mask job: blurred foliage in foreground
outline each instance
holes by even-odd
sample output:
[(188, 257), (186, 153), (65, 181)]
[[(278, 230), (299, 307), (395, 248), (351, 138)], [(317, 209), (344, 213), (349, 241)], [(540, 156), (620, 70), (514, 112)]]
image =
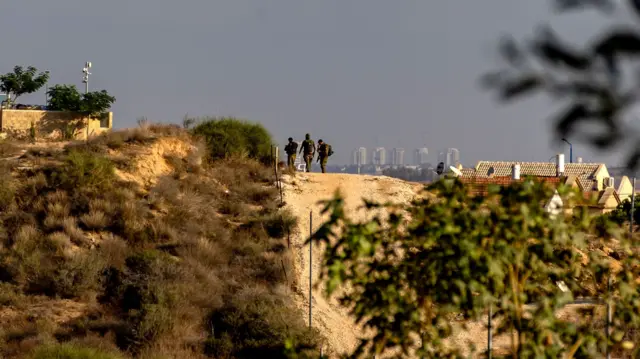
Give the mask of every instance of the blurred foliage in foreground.
[(638, 60), (640, 56), (640, 0), (615, 1), (611, 0), (552, 0), (557, 12), (575, 12), (579, 10), (595, 9), (613, 18), (631, 13), (632, 21), (609, 26), (585, 44), (571, 44), (564, 40), (548, 26), (541, 26), (536, 37), (527, 41), (518, 41), (510, 37), (505, 37), (500, 47), (500, 52), (506, 64), (503, 68), (485, 75), (481, 80), (484, 86), (497, 93), (501, 100), (508, 101), (538, 92), (549, 95), (552, 99), (565, 103), (567, 107), (556, 114), (554, 120), (557, 140), (567, 137), (585, 141), (600, 150), (614, 150), (626, 142), (631, 149), (626, 161), (629, 169), (635, 171), (640, 164), (640, 133), (625, 124), (624, 117), (631, 112), (638, 99)]
[[(480, 320), (491, 306), (498, 333), (514, 333), (510, 353), (517, 358), (559, 357), (601, 358), (607, 345), (604, 327), (593, 324), (605, 320), (596, 306), (583, 311), (578, 322), (563, 321), (553, 314), (576, 297), (589, 296), (616, 303), (609, 349), (617, 351), (637, 351), (629, 337), (640, 323), (640, 297), (635, 280), (638, 261), (632, 254), (630, 243), (615, 222), (595, 220), (579, 207), (572, 215), (551, 216), (542, 206), (553, 194), (553, 190), (531, 179), (502, 188), (492, 188), (487, 196), (469, 196), (462, 183), (455, 179), (444, 179), (426, 188), (424, 196), (410, 204), (366, 203), (366, 209), (373, 219), (365, 222), (356, 222), (346, 216), (343, 199), (338, 192), (333, 200), (324, 202), (324, 213), (330, 214), (330, 219), (319, 228), (311, 240), (326, 246), (320, 279), (326, 284), (326, 295), (336, 295), (358, 321), (378, 334), (363, 340), (351, 357), (370, 357), (390, 349), (401, 350), (399, 357), (411, 352), (427, 358), (463, 358), (475, 349), (446, 346), (445, 341), (452, 333), (454, 324), (464, 326), (472, 320)], [(568, 205), (577, 194), (566, 188), (559, 188)], [(616, 260), (597, 248), (617, 248)], [(563, 282), (569, 290), (562, 292)], [(350, 287), (347, 293), (338, 290)]]

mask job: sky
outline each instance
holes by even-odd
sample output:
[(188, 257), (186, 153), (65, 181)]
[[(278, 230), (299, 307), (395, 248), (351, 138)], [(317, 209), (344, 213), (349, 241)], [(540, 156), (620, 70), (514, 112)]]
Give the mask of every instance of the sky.
[[(478, 80), (483, 73), (500, 67), (496, 50), (499, 36), (509, 33), (520, 39), (533, 35), (537, 25), (547, 22), (569, 38), (581, 42), (596, 32), (600, 19), (593, 13), (556, 16), (551, 12), (549, 0), (190, 0), (120, 0), (98, 1), (60, 0), (3, 1), (0, 5), (1, 40), (0, 73), (9, 72), (16, 64), (51, 71), (50, 84), (75, 84), (81, 88), (83, 62), (92, 61), (90, 90), (107, 90), (118, 99), (113, 107), (115, 128), (135, 127), (136, 119), (143, 116), (154, 122), (181, 123), (184, 116), (233, 116), (263, 123), (283, 146), (289, 136), (300, 139), (308, 132), (333, 146), (332, 162), (346, 163), (355, 147), (404, 147), (409, 154), (412, 148), (427, 146), (433, 163), (442, 148), (458, 147), (464, 165), (473, 165), (479, 160), (548, 161), (557, 151), (569, 150), (551, 142), (551, 124), (548, 119), (554, 107), (543, 98), (528, 99), (507, 106), (497, 103), (494, 96), (479, 87)], [(575, 142), (574, 157), (581, 156), (585, 162), (606, 161), (610, 166), (623, 163), (622, 153), (593, 153), (586, 145)], [(20, 100), (22, 103), (45, 103), (44, 90)]]

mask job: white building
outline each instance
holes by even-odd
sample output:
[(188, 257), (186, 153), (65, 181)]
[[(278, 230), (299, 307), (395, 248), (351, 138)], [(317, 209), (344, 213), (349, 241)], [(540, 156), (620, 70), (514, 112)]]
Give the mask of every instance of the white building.
[(458, 149), (454, 148), (447, 148), (446, 150), (442, 151), (438, 154), (438, 163), (442, 161), (447, 169), (450, 166), (457, 166), (460, 162), (460, 153)]
[(378, 147), (373, 150), (372, 155), (372, 159), (374, 164), (379, 165), (383, 165), (387, 164), (386, 154), (386, 150), (382, 147)]
[(405, 165), (404, 164), (404, 154), (405, 150), (402, 148), (393, 148), (391, 154), (391, 164), (397, 166)]
[(366, 165), (367, 163), (367, 149), (364, 147), (359, 147), (361, 148), (354, 149), (352, 152), (351, 164), (354, 165)]
[(425, 147), (421, 148), (419, 148), (414, 151), (413, 156), (413, 163), (418, 166), (423, 165), (428, 163), (428, 149)]

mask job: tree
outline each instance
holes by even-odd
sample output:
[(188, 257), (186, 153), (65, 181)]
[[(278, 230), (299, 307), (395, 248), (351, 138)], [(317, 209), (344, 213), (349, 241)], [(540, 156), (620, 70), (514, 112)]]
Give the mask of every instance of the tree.
[(6, 93), (12, 100), (14, 103), (21, 95), (33, 93), (37, 91), (45, 85), (49, 79), (49, 72), (47, 71), (38, 73), (35, 67), (30, 66), (25, 69), (21, 66), (15, 66), (12, 72), (0, 76), (0, 91)]
[[(498, 93), (501, 100), (508, 101), (539, 91), (567, 103), (567, 107), (554, 117), (557, 140), (570, 136), (587, 142), (599, 149), (612, 149), (624, 139), (632, 142), (632, 151), (628, 154), (627, 166), (634, 171), (640, 164), (640, 136), (624, 126), (623, 118), (632, 108), (638, 97), (638, 84), (628, 76), (623, 77), (623, 72), (635, 66), (640, 54), (640, 27), (628, 25), (613, 25), (584, 46), (572, 45), (561, 39), (549, 26), (543, 26), (535, 38), (525, 42), (519, 42), (510, 37), (505, 37), (500, 47), (500, 52), (506, 63), (506, 68), (484, 75), (482, 83)], [(604, 14), (609, 14), (620, 5), (612, 0), (554, 0), (556, 10), (566, 12), (591, 7), (598, 9)], [(626, 0), (627, 4), (635, 11), (636, 21), (640, 25), (640, 0)], [(599, 129), (593, 132), (593, 123), (601, 125)]]
[(80, 104), (80, 112), (91, 118), (98, 118), (110, 109), (111, 105), (116, 101), (115, 97), (109, 95), (106, 90), (90, 92), (83, 94), (81, 103)]
[(81, 95), (75, 85), (55, 85), (48, 90), (49, 99), (49, 109), (56, 111), (68, 111), (80, 113), (90, 118), (97, 118), (107, 112), (116, 99), (105, 90), (90, 92)]
[[(326, 247), (320, 277), (324, 282), (328, 297), (342, 287), (350, 290), (338, 296), (340, 303), (348, 308), (357, 321), (377, 332), (373, 338), (363, 340), (351, 357), (371, 357), (388, 349), (402, 349), (404, 355), (414, 348), (421, 358), (463, 358), (461, 348), (447, 347), (443, 341), (453, 333), (452, 318), (461, 315), (465, 320), (479, 319), (491, 305), (498, 333), (515, 333), (510, 354), (515, 358), (563, 357), (600, 358), (605, 351), (606, 339), (603, 330), (595, 328), (591, 321), (570, 323), (557, 318), (553, 313), (577, 296), (599, 296), (607, 301), (615, 297), (616, 308), (610, 344), (613, 351), (633, 346), (628, 338), (629, 332), (640, 324), (640, 309), (635, 305), (640, 299), (633, 268), (640, 262), (630, 254), (630, 243), (620, 236), (619, 228), (607, 221), (605, 235), (600, 238), (589, 238), (595, 224), (585, 211), (577, 211), (576, 216), (550, 216), (540, 204), (552, 197), (553, 189), (530, 179), (501, 188), (491, 188), (487, 196), (470, 197), (461, 182), (454, 178), (439, 181), (427, 188), (422, 198), (408, 205), (365, 203), (372, 221), (357, 223), (345, 215), (344, 201), (338, 193), (333, 200), (325, 202), (324, 213), (330, 213), (330, 219), (314, 233), (311, 240)], [(612, 245), (620, 240), (620, 272), (615, 272), (605, 252), (593, 249)], [(559, 192), (570, 202), (573, 197), (570, 189), (560, 187)], [(560, 290), (557, 283), (563, 281), (570, 292)], [(612, 278), (611, 291), (607, 291), (607, 278)]]
[(81, 96), (75, 85), (56, 85), (48, 89), (49, 102), (48, 105), (48, 110), (59, 111), (66, 111), (79, 112), (82, 100)]

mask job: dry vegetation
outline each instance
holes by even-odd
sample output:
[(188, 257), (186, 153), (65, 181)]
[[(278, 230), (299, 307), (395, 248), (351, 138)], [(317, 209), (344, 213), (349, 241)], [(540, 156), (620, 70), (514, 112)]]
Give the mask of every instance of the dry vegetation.
[[(11, 358), (30, 355), (34, 358), (118, 358), (131, 357), (154, 358), (282, 358), (285, 339), (290, 338), (312, 349), (317, 343), (317, 333), (309, 332), (290, 299), (290, 288), (295, 285), (286, 232), (296, 227), (296, 218), (278, 207), (278, 193), (274, 185), (273, 170), (247, 158), (233, 158), (209, 162), (202, 159), (204, 150), (188, 133), (177, 126), (144, 125), (139, 128), (111, 133), (85, 143), (30, 145), (6, 141), (0, 144), (0, 179), (3, 184), (0, 191), (0, 357)], [(170, 142), (185, 144), (192, 149), (187, 153), (158, 149)], [(139, 173), (150, 166), (170, 169)], [(155, 176), (152, 181), (134, 181), (139, 177), (149, 177), (149, 172)]]

